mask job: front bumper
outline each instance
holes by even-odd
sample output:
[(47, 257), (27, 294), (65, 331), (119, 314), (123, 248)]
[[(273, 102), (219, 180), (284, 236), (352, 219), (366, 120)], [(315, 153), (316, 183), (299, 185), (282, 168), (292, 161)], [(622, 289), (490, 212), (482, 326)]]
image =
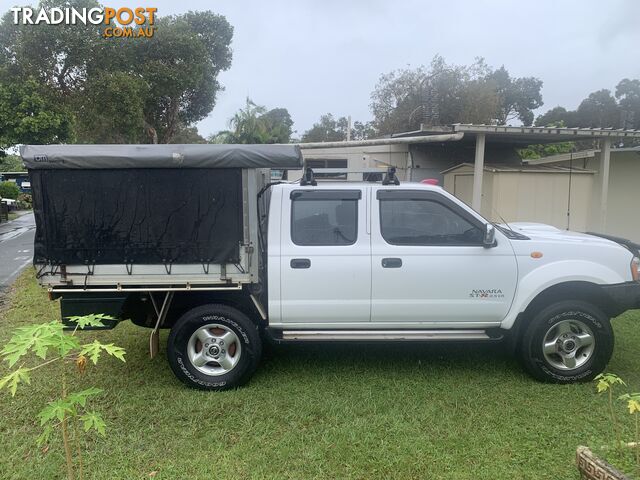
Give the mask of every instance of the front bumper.
[(611, 302), (611, 305), (616, 315), (632, 309), (640, 309), (640, 282), (626, 282), (620, 284), (606, 285), (602, 286), (603, 291), (607, 294)]

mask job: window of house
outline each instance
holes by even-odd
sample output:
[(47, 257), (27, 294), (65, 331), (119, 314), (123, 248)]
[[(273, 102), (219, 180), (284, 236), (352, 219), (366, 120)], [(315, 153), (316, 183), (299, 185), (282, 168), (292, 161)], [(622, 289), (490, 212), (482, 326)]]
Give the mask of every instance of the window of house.
[(347, 180), (347, 173), (329, 172), (322, 172), (323, 169), (348, 169), (348, 163), (347, 159), (307, 159), (305, 162), (306, 166), (313, 169), (315, 178), (320, 179), (330, 179)]
[(351, 245), (355, 243), (357, 238), (357, 210), (360, 197), (360, 191), (329, 192), (325, 191), (299, 191), (292, 193), (291, 238), (296, 245), (307, 246), (332, 246)]
[(380, 199), (380, 211), (381, 233), (385, 241), (390, 244), (397, 245), (447, 246), (452, 245), (482, 245), (483, 234), (480, 228), (444, 204), (437, 201), (426, 199), (408, 199), (394, 198), (394, 199)]

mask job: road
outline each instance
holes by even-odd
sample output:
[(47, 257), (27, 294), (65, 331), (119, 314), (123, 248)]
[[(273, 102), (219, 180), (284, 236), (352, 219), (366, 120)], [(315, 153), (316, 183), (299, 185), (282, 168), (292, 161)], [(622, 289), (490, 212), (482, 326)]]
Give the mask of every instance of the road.
[(0, 294), (10, 286), (22, 270), (32, 262), (34, 237), (35, 233), (35, 222), (33, 213), (28, 213), (12, 221), (5, 223), (0, 223)]

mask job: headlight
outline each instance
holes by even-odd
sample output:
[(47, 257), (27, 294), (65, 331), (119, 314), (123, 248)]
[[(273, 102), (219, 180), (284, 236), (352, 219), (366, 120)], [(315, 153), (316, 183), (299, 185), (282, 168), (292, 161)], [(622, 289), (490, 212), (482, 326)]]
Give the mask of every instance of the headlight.
[(640, 272), (639, 274), (640, 266), (640, 258), (636, 257), (635, 256), (632, 260), (631, 265), (631, 271), (632, 277), (634, 281), (638, 281), (640, 278)]

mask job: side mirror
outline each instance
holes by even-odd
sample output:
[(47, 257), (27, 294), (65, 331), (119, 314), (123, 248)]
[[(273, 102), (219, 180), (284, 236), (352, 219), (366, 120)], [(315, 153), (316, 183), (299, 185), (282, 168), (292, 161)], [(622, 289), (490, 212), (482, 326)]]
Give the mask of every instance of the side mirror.
[(495, 237), (495, 228), (492, 224), (488, 223), (485, 226), (483, 242), (483, 246), (486, 248), (490, 248), (496, 246)]

